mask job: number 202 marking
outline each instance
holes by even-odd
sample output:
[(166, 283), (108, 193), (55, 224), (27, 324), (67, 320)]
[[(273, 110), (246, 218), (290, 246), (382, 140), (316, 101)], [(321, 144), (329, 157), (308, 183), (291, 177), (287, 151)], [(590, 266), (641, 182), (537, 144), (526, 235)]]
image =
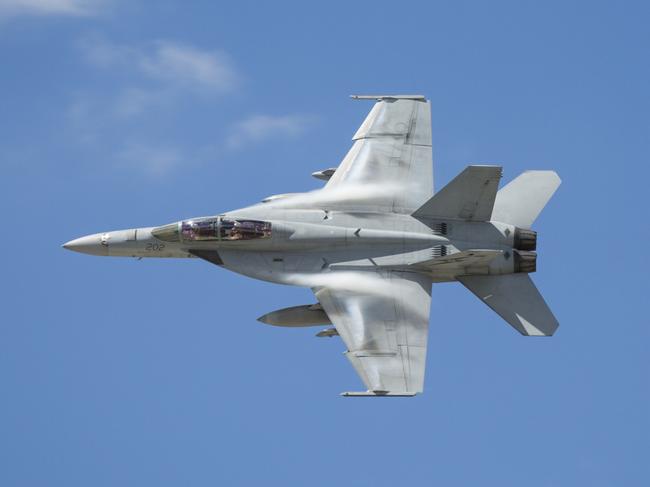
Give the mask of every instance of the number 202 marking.
[(165, 244), (159, 243), (161, 244), (155, 243), (148, 243), (146, 246), (145, 250), (149, 252), (154, 251), (161, 251), (165, 248)]

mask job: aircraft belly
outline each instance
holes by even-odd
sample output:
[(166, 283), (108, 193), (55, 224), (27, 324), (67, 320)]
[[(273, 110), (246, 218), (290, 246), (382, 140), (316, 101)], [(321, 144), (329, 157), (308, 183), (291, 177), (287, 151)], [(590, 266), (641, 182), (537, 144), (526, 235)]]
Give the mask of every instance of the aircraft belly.
[(310, 274), (322, 271), (324, 261), (320, 255), (313, 253), (261, 252), (251, 252), (232, 250), (220, 250), (220, 255), (226, 269), (253, 278), (265, 281), (284, 284), (293, 284), (292, 277), (301, 273)]
[(254, 252), (220, 249), (219, 253), (225, 268), (234, 272), (261, 280), (278, 283), (297, 284), (296, 276), (318, 274), (328, 270), (342, 270), (354, 268), (375, 268), (402, 269), (415, 263), (424, 261), (431, 258), (431, 249), (420, 249), (404, 252), (403, 246), (384, 246), (378, 247), (329, 249), (295, 252), (272, 251), (264, 252)]
[(346, 260), (334, 262), (329, 266), (333, 269), (340, 268), (376, 267), (399, 268), (413, 265), (419, 262), (425, 261), (431, 258), (431, 248), (406, 251), (402, 248), (393, 251), (375, 252), (375, 255), (368, 255), (370, 252), (364, 252), (364, 257), (359, 259), (350, 259), (350, 255), (346, 256)]

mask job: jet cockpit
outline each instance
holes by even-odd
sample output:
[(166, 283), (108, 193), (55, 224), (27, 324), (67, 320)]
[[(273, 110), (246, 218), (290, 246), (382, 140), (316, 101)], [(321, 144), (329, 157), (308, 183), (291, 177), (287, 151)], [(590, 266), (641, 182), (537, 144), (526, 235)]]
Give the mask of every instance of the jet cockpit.
[(226, 241), (249, 240), (267, 238), (272, 236), (272, 224), (266, 221), (239, 219), (232, 219), (220, 217), (199, 218), (175, 223), (155, 228), (151, 233), (157, 239), (169, 242), (202, 241)]

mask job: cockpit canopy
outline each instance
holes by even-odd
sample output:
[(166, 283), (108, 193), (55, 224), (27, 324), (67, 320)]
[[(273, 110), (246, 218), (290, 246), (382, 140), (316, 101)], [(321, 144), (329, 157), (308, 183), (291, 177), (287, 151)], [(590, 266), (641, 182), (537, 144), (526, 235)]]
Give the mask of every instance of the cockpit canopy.
[(169, 242), (194, 241), (224, 241), (247, 240), (266, 238), (270, 238), (272, 233), (271, 223), (263, 221), (238, 219), (229, 219), (221, 217), (210, 217), (189, 220), (158, 227), (152, 230), (152, 235), (157, 239)]

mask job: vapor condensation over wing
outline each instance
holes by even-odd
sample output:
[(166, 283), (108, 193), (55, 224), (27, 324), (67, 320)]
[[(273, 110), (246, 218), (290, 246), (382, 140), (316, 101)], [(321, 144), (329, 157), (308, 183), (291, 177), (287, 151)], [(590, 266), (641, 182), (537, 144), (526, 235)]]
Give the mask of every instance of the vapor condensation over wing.
[(298, 194), (267, 203), (270, 206), (281, 208), (282, 207), (321, 207), (329, 205), (348, 204), (360, 203), (369, 204), (375, 197), (379, 198), (405, 191), (405, 188), (395, 183), (367, 184), (350, 183), (336, 186), (332, 188), (326, 188)]
[[(412, 292), (413, 283), (409, 281), (400, 279), (387, 279), (378, 274), (364, 273), (345, 271), (332, 271), (327, 273), (311, 274), (303, 274), (297, 273), (288, 277), (287, 282), (293, 285), (308, 287), (313, 289), (326, 288), (334, 290), (348, 292), (359, 297), (376, 297), (392, 299), (398, 294)], [(414, 308), (410, 310), (428, 320), (428, 310)], [(410, 305), (406, 301), (405, 306)]]

